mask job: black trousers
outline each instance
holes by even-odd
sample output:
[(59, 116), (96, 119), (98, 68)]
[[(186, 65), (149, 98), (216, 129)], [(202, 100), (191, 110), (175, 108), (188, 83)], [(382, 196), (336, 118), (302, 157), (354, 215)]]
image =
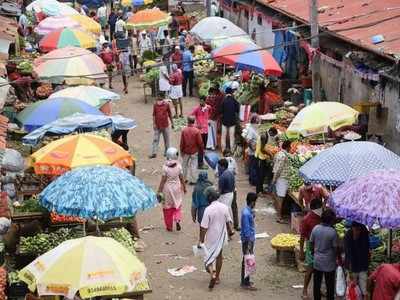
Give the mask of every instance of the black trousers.
[(137, 55), (131, 55), (129, 56), (129, 60), (131, 71), (132, 74), (135, 69), (136, 72), (137, 67), (138, 59)]
[(233, 198), (231, 206), (233, 218), (233, 224), (235, 229), (238, 229), (240, 227), (239, 222), (238, 208), (237, 203), (237, 192), (236, 189), (233, 193)]
[(198, 153), (198, 167), (202, 167), (204, 164), (204, 155), (206, 147), (208, 135), (207, 133), (202, 133), (201, 135), (203, 143), (203, 147), (204, 149), (203, 151)]
[[(126, 150), (130, 149), (129, 148), (128, 144), (127, 135), (129, 131), (127, 130), (115, 130), (111, 135), (112, 141), (120, 145)], [(122, 141), (121, 143), (120, 139), (121, 137)]]
[(183, 96), (186, 96), (187, 85), (189, 82), (189, 96), (193, 96), (194, 77), (194, 72), (193, 70), (191, 71), (184, 71), (183, 74)]
[(250, 276), (249, 276), (245, 278), (245, 266), (244, 255), (249, 254), (253, 254), (254, 252), (254, 242), (247, 241), (243, 242), (242, 240), (242, 252), (243, 256), (242, 260), (241, 277), (241, 285), (244, 286), (250, 286)]
[(322, 280), (323, 276), (325, 279), (325, 283), (327, 291), (327, 294), (326, 299), (329, 300), (334, 300), (335, 298), (335, 271), (328, 272), (324, 272), (320, 271), (314, 269), (313, 276), (313, 290), (314, 300), (321, 300), (321, 288)]
[(257, 168), (257, 179), (256, 192), (259, 193), (263, 192), (264, 190), (263, 186), (266, 180), (268, 180), (267, 181), (269, 185), (272, 178), (272, 166), (270, 162), (266, 160), (264, 160), (258, 159)]

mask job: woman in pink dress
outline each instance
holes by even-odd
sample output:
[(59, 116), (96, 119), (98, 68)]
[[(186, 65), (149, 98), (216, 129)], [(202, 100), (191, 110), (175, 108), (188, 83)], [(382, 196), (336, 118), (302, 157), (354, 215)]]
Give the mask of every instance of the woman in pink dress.
[(182, 167), (178, 160), (178, 150), (171, 147), (167, 149), (166, 156), (167, 160), (163, 167), (163, 173), (159, 187), (158, 192), (163, 194), (163, 210), (164, 220), (167, 231), (172, 231), (174, 222), (176, 223), (176, 230), (180, 232), (181, 228), (180, 222), (181, 220), (181, 207), (184, 193), (186, 193), (186, 188), (183, 177)]

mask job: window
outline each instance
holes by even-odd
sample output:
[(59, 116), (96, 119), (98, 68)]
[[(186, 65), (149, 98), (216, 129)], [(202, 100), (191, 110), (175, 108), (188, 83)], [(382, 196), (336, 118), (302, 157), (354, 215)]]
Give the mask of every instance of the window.
[(262, 25), (262, 17), (263, 16), (259, 15), (257, 17), (257, 23), (258, 25)]

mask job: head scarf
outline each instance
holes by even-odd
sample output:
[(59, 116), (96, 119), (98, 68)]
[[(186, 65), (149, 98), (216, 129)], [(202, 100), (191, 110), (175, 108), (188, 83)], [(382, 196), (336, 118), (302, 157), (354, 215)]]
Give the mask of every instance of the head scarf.
[(200, 193), (204, 193), (205, 189), (208, 187), (212, 186), (212, 184), (208, 179), (208, 173), (205, 171), (201, 171), (200, 173), (199, 171), (198, 179), (194, 188), (194, 194), (195, 192)]

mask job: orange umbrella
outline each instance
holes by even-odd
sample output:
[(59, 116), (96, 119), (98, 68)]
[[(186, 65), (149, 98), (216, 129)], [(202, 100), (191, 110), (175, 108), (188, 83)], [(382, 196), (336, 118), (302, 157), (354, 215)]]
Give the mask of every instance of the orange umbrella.
[(156, 8), (140, 10), (127, 20), (126, 26), (130, 29), (144, 29), (158, 27), (166, 25), (170, 22), (171, 18), (169, 14), (155, 7)]

